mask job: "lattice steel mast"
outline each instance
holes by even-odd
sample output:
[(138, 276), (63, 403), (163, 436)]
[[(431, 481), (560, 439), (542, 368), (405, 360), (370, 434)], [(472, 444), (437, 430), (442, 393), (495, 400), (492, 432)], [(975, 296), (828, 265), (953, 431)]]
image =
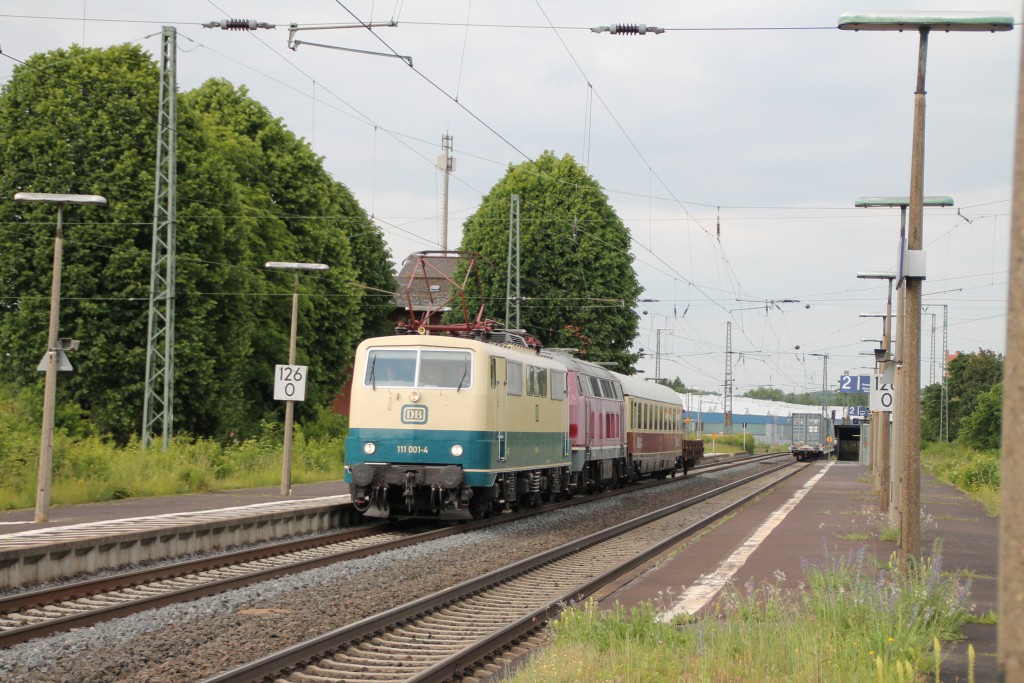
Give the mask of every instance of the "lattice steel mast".
[(148, 447), (158, 429), (162, 435), (163, 450), (167, 449), (173, 435), (174, 323), (175, 276), (176, 170), (176, 29), (172, 26), (165, 26), (162, 33), (161, 48), (161, 77), (160, 81), (152, 244), (150, 297), (148, 314), (145, 388), (141, 442), (143, 449)]
[(726, 432), (731, 433), (731, 429), (733, 422), (733, 373), (731, 357), (732, 355), (732, 323), (727, 321), (726, 340), (725, 367), (724, 388), (724, 403), (723, 407), (724, 417), (724, 427)]
[(506, 293), (506, 329), (513, 330), (520, 329), (520, 200), (519, 195), (511, 194), (508, 259)]

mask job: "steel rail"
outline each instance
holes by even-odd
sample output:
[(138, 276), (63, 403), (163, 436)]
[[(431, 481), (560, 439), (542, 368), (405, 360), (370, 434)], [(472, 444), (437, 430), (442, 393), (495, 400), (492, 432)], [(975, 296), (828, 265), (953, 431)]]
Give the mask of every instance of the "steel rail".
[[(739, 480), (536, 555), (498, 570), (324, 634), (318, 637), (206, 679), (201, 683), (247, 683), (285, 678), (288, 673), (321, 659), (351, 644), (390, 630), (401, 624), (473, 594), (610, 539), (783, 469), (792, 468), (791, 476), (804, 469), (805, 465), (786, 463)], [(573, 588), (541, 608), (517, 620), (502, 630), (435, 664), (408, 680), (413, 681), (444, 681), (460, 675), (502, 647), (495, 645), (519, 638), (531, 628), (538, 628), (560, 609), (557, 605), (591, 594), (600, 587), (656, 555), (773, 487), (781, 480), (775, 481), (716, 511), (701, 521), (682, 530), (599, 577)]]

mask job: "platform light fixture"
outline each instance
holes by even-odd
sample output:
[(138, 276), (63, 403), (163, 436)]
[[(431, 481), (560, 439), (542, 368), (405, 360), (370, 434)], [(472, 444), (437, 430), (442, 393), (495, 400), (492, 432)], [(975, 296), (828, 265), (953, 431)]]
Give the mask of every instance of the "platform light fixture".
[[(45, 382), (41, 440), (35, 513), (35, 522), (40, 523), (48, 521), (51, 482), (56, 393), (58, 367), (65, 345), (60, 342), (58, 333), (59, 325), (60, 294), (62, 271), (62, 222), (64, 207), (69, 205), (106, 206), (108, 200), (98, 195), (61, 194), (20, 192), (13, 195), (16, 202), (52, 204), (57, 206), (57, 218), (55, 232), (47, 350), (45, 358)], [(77, 349), (77, 340), (68, 340), (73, 342)]]
[[(300, 272), (310, 272), (325, 271), (329, 269), (329, 265), (318, 263), (286, 262), (270, 261), (265, 264), (266, 269), (290, 271), (294, 272), (290, 329), (288, 365), (295, 366), (297, 339), (297, 318), (298, 312), (299, 278)], [(286, 399), (282, 469), (282, 476), (280, 494), (286, 496), (291, 494), (292, 439), (293, 435), (294, 407), (295, 401)]]
[[(899, 283), (903, 283), (900, 299), (903, 303), (898, 314), (899, 325), (897, 359), (898, 374), (895, 392), (898, 409), (893, 413), (899, 417), (897, 430), (898, 456), (902, 472), (901, 501), (902, 511), (899, 553), (906, 566), (910, 558), (920, 557), (920, 325), (923, 260), (924, 155), (925, 147), (925, 82), (928, 39), (931, 31), (950, 32), (956, 31), (991, 32), (1010, 31), (1013, 27), (1013, 17), (1004, 13), (974, 12), (908, 12), (898, 11), (869, 14), (845, 13), (838, 18), (838, 29), (858, 31), (917, 31), (919, 35), (918, 60), (914, 106), (910, 190), (908, 201), (909, 223), (905, 241), (901, 239)], [(920, 255), (920, 270), (905, 271), (905, 254)]]

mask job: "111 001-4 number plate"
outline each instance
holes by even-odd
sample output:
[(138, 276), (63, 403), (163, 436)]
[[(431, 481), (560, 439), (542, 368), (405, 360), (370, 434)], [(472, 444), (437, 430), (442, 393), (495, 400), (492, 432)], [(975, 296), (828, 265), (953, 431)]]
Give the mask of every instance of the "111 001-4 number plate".
[(398, 445), (395, 450), (399, 454), (429, 454), (428, 446), (412, 445)]

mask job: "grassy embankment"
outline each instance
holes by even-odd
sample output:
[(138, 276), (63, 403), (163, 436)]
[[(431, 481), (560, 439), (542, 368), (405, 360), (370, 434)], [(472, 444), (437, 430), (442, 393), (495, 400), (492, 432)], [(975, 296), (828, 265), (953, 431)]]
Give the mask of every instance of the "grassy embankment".
[[(827, 557), (821, 564), (805, 566), (803, 580), (787, 587), (785, 575), (777, 575), (775, 584), (726, 588), (712, 607), (678, 625), (661, 623), (654, 602), (632, 610), (600, 611), (593, 602), (568, 609), (552, 626), (553, 644), (513, 679), (513, 683), (557, 683), (573, 681), (669, 682), (681, 680), (699, 682), (826, 680), (911, 683), (926, 673), (931, 680), (941, 681), (941, 642), (959, 638), (961, 625), (972, 619), (962, 578), (940, 573), (941, 548), (934, 548), (931, 560), (900, 572), (894, 557), (886, 567), (866, 566), (863, 552), (855, 557)], [(979, 498), (994, 515), (998, 508), (998, 453), (980, 453), (952, 445), (931, 445), (923, 456), (929, 472)]]
[[(194, 439), (186, 435), (176, 436), (166, 453), (159, 446), (142, 451), (134, 438), (122, 448), (103, 436), (88, 433), (85, 427), (72, 434), (65, 426), (55, 429), (51, 503), (56, 506), (138, 497), (173, 495), (206, 491), (276, 486), (280, 484), (283, 442), (281, 424), (264, 422), (262, 433), (248, 440), (223, 443), (210, 439)], [(0, 510), (21, 509), (34, 507), (40, 432), (38, 409), (8, 388), (0, 387)], [(293, 441), (292, 483), (340, 479), (343, 460), (344, 418), (324, 411), (307, 426), (297, 424)]]

